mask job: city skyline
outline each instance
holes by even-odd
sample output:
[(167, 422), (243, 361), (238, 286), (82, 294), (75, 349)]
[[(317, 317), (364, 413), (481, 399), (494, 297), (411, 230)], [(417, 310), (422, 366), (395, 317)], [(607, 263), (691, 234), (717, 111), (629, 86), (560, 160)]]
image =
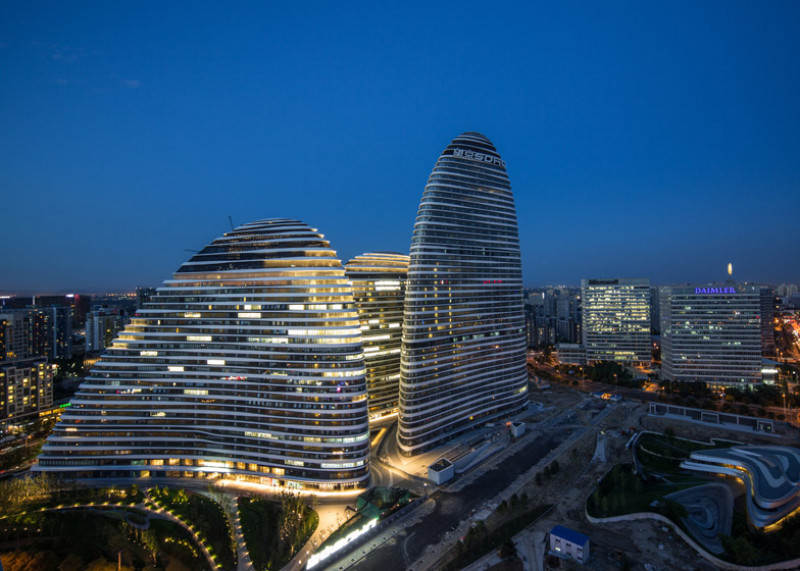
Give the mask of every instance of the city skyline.
[(342, 260), (367, 251), (409, 252), (416, 206), (436, 155), (458, 132), (481, 131), (496, 144), (509, 164), (519, 219), (524, 285), (577, 284), (585, 277), (642, 276), (657, 284), (724, 281), (726, 263), (733, 262), (735, 281), (800, 283), (800, 269), (783, 213), (800, 211), (800, 73), (792, 58), (800, 49), (800, 7), (795, 3), (681, 3), (664, 6), (507, 5), (487, 10), (483, 4), (464, 2), (456, 10), (434, 7), (375, 8), (366, 4), (251, 7), (228, 12), (202, 4), (192, 13), (161, 6), (157, 18), (135, 6), (10, 6), (0, 26), (0, 180), (6, 213), (0, 293), (132, 291), (136, 285), (155, 285), (178, 268), (187, 255), (227, 230), (254, 218), (294, 217), (322, 229)]

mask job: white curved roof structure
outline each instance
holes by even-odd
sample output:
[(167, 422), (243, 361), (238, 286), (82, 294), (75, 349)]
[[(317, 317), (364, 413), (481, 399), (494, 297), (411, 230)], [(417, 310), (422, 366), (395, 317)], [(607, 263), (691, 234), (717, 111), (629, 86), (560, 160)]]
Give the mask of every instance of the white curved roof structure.
[(747, 511), (750, 522), (756, 527), (771, 531), (778, 528), (782, 520), (800, 508), (800, 450), (783, 446), (739, 446), (730, 448), (705, 450), (692, 452), (689, 459), (682, 463), (681, 467), (693, 471), (710, 473), (733, 477), (743, 482), (746, 488)]

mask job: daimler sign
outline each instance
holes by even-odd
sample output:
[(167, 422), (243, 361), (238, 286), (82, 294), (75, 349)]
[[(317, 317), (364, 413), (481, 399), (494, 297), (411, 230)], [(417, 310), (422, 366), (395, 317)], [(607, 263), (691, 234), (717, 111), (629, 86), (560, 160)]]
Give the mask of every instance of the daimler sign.
[(695, 287), (695, 294), (733, 294), (737, 293), (735, 287)]
[(505, 167), (505, 162), (498, 157), (483, 153), (480, 153), (464, 149), (454, 148), (452, 152), (452, 156), (459, 157), (492, 164)]

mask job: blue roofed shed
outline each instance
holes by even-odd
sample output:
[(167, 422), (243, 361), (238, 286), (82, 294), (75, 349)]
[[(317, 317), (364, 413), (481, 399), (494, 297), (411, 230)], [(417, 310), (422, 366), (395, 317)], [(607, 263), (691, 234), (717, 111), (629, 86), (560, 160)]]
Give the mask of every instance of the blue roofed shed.
[(557, 524), (550, 532), (549, 547), (549, 552), (560, 557), (572, 559), (583, 564), (589, 559), (590, 553), (590, 538), (584, 534)]

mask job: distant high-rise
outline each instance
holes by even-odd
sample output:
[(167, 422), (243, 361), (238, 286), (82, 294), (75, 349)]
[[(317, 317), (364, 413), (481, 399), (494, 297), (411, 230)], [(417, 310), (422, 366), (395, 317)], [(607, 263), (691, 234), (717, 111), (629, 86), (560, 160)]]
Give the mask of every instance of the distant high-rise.
[(53, 359), (66, 359), (72, 357), (72, 308), (64, 306), (42, 307), (29, 306), (24, 308), (14, 309), (0, 309), (0, 329), (5, 330), (0, 335), (0, 361), (7, 360), (38, 358)]
[(772, 287), (765, 286), (760, 288), (760, 312), (762, 345), (762, 354), (766, 356), (774, 356), (776, 353), (775, 328), (776, 305), (775, 292)]
[(398, 408), (403, 311), (409, 256), (404, 254), (379, 252), (363, 254), (349, 261), (345, 266), (346, 273), (352, 284), (354, 299), (358, 312), (363, 340), (367, 378), (368, 406), (370, 421), (397, 414)]
[(0, 426), (5, 426), (19, 421), (36, 419), (41, 411), (53, 405), (53, 383), (52, 366), (43, 359), (25, 359), (6, 363), (0, 361)]
[(658, 286), (651, 286), (650, 291), (650, 330), (656, 334), (660, 334), (660, 294)]
[(105, 350), (116, 336), (124, 327), (128, 320), (124, 309), (118, 307), (110, 308), (96, 307), (94, 310), (87, 313), (85, 329), (86, 339), (85, 351), (90, 352), (96, 352)]
[(603, 361), (613, 361), (623, 364), (649, 364), (651, 360), (650, 303), (651, 294), (649, 280), (645, 278), (620, 279), (582, 279), (582, 334), (585, 357), (588, 363)]
[(156, 288), (147, 286), (136, 286), (136, 310), (141, 309), (150, 299), (156, 292)]
[(751, 385), (761, 381), (762, 358), (761, 353), (761, 289), (756, 286), (737, 285), (729, 282), (723, 285), (675, 286), (661, 288), (661, 313), (662, 379), (672, 381), (705, 382), (712, 385)]
[(130, 477), (228, 478), (272, 485), (328, 490), (363, 487), (369, 478), (367, 400), (362, 342), (352, 292), (339, 259), (321, 234), (297, 220), (272, 219), (249, 223), (221, 236), (191, 258), (163, 285), (117, 338), (83, 384), (44, 447), (36, 469), (83, 478)]
[(477, 133), (464, 133), (450, 143), (438, 160), (425, 189), (414, 226), (404, 314), (398, 437), (399, 448), (406, 456), (428, 450), (487, 421), (520, 412), (527, 404), (527, 380), (520, 252), (515, 207), (504, 162), (486, 137)]

